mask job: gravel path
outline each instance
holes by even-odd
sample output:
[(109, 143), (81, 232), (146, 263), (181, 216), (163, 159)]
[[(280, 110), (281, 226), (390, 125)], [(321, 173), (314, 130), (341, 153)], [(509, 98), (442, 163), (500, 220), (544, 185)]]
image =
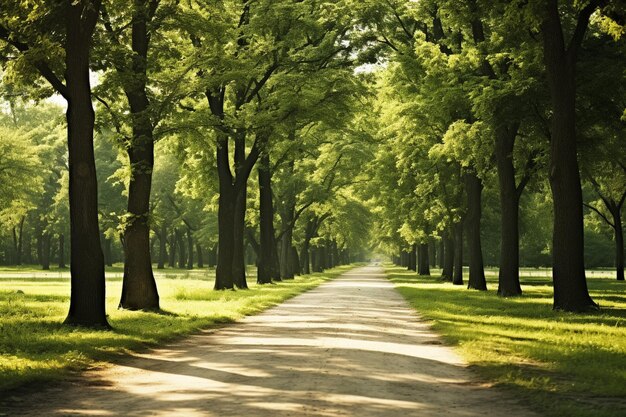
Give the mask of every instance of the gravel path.
[(372, 266), (357, 269), (257, 316), (249, 317), (234, 325), (215, 331), (209, 331), (144, 354), (137, 354), (111, 367), (89, 372), (76, 383), (30, 396), (18, 409), (10, 410), (7, 415), (48, 416), (273, 416), (403, 416), (489, 416), (530, 417), (534, 415), (511, 398), (478, 382), (459, 357), (438, 338), (385, 279), (381, 268)]

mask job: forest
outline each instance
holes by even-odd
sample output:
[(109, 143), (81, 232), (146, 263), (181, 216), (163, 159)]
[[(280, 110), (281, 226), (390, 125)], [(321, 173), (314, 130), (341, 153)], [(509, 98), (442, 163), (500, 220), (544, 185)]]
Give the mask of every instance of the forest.
[[(606, 306), (589, 293), (594, 273), (616, 282), (624, 296), (624, 218), (626, 202), (626, 1), (493, 0), (273, 0), (0, 0), (0, 275), (12, 276), (13, 271), (67, 271), (70, 278), (64, 325), (115, 330), (106, 297), (114, 297), (118, 309), (148, 314), (168, 311), (161, 295), (161, 271), (206, 272), (212, 291), (235, 290), (246, 298), (246, 289), (292, 281), (359, 262), (392, 263), (418, 281), (429, 276), (446, 285), (463, 287), (463, 294), (486, 292), (489, 298), (524, 300), (526, 278), (536, 272), (549, 278), (552, 314), (601, 312)], [(110, 271), (120, 271), (121, 287), (108, 285)], [(465, 296), (457, 295), (454, 302), (463, 305)]]
[[(484, 265), (500, 267), (499, 294), (520, 295), (518, 267), (554, 266), (555, 287), (562, 283), (566, 298), (554, 307), (576, 310), (595, 305), (586, 297), (584, 268), (616, 267), (618, 280), (624, 280), (623, 210), (626, 197), (624, 76), (623, 13), (619, 3), (592, 2), (585, 8), (555, 9), (554, 36), (539, 31), (543, 9), (508, 1), (489, 8), (477, 1), (457, 2), (240, 2), (149, 2), (93, 4), (91, 22), (79, 13), (71, 26), (80, 25), (75, 43), (63, 26), (64, 6), (10, 1), (4, 4), (0, 36), (3, 41), (2, 111), (2, 264), (67, 265), (71, 256), (77, 315), (68, 321), (104, 324), (103, 310), (82, 312), (80, 303), (99, 296), (82, 292), (81, 285), (103, 288), (103, 266), (125, 261), (124, 290), (120, 306), (133, 309), (159, 309), (158, 294), (152, 268), (217, 266), (216, 288), (246, 288), (245, 263), (258, 264), (258, 282), (271, 282), (361, 258), (371, 251), (396, 257), (397, 262), (426, 273), (430, 263), (443, 267), (442, 277), (462, 284), (463, 265), (469, 265), (469, 287), (485, 290)], [(555, 54), (554, 68), (548, 65), (548, 54)], [(561, 39), (557, 46), (545, 43), (553, 38)], [(61, 96), (68, 104), (65, 120)]]

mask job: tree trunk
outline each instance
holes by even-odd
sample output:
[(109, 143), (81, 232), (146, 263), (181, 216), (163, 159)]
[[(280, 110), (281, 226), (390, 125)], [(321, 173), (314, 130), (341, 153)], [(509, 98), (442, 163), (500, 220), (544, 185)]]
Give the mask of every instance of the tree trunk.
[(94, 156), (93, 139), (94, 117), (89, 76), (89, 57), (92, 37), (100, 7), (100, 0), (96, 0), (89, 2), (65, 2), (66, 6), (65, 76), (66, 84), (69, 168), (69, 186), (71, 241), (71, 290), (69, 311), (64, 323), (74, 325), (109, 327), (105, 312), (105, 285), (104, 262), (99, 233), (97, 180)]
[[(257, 141), (246, 159), (245, 154), (245, 134), (238, 132), (235, 138), (235, 165), (236, 179), (230, 170), (229, 152), (229, 137), (222, 133), (218, 134), (217, 163), (220, 192), (218, 214), (218, 260), (216, 274), (215, 289), (231, 289), (235, 286), (242, 289), (248, 289), (245, 274), (245, 249), (244, 245), (246, 204), (247, 196), (247, 183), (250, 173), (258, 158), (260, 145)], [(207, 93), (212, 112), (220, 117), (223, 117), (223, 96), (215, 97)]]
[(183, 236), (183, 232), (182, 234), (177, 228), (175, 232), (176, 236), (176, 240), (178, 247), (179, 251), (178, 262), (178, 268), (181, 269), (185, 268), (186, 264), (187, 258), (185, 243)]
[(112, 247), (111, 249), (112, 244), (111, 239), (104, 237), (106, 238), (103, 238), (104, 245), (103, 252), (105, 263), (105, 265), (109, 266), (113, 266), (112, 251)]
[(217, 246), (215, 245), (209, 250), (208, 257), (208, 267), (210, 268), (214, 268), (217, 264)]
[(311, 258), (312, 272), (316, 273), (317, 272), (322, 272), (323, 270), (321, 263), (322, 263), (321, 249), (318, 247), (312, 247), (311, 250)]
[(157, 269), (164, 269), (167, 256), (167, 226), (164, 221), (160, 229), (159, 239), (159, 251), (158, 262)]
[(261, 157), (260, 164), (258, 168), (258, 176), (260, 199), (259, 206), (260, 242), (260, 247), (257, 274), (257, 283), (262, 284), (267, 284), (271, 283), (273, 279), (280, 279), (279, 272), (275, 268), (275, 253), (276, 249), (275, 244), (275, 234), (273, 222), (274, 218), (274, 211), (271, 186), (272, 176), (270, 165), (270, 156), (265, 152)]
[(249, 241), (246, 240), (244, 247), (245, 262), (244, 265), (256, 265), (257, 261), (257, 253), (251, 245)]
[(170, 236), (169, 243), (169, 255), (168, 264), (170, 268), (175, 268), (176, 266), (176, 249), (178, 244), (177, 241), (177, 232), (175, 228), (174, 228)]
[(125, 261), (122, 294), (119, 307), (131, 310), (159, 310), (159, 296), (152, 268), (149, 233), (150, 199), (154, 161), (153, 125), (148, 112), (150, 104), (147, 92), (147, 63), (150, 38), (148, 31), (148, 0), (133, 0), (132, 35), (132, 47), (133, 53), (130, 71), (125, 70), (122, 74), (125, 78), (124, 90), (130, 109), (132, 128), (132, 140), (127, 149), (131, 171), (128, 193), (128, 208), (129, 222), (124, 231), (124, 243)]
[[(279, 261), (280, 275), (281, 279), (286, 280), (293, 279), (296, 273), (300, 270), (299, 265), (294, 265), (292, 261), (293, 235), (293, 228), (288, 226), (280, 238), (280, 246)], [(285, 225), (285, 218), (281, 217), (282, 224)]]
[(49, 257), (51, 264), (53, 259), (57, 259), (57, 245), (52, 244), (52, 234), (50, 237), (50, 255)]
[(546, 17), (543, 23), (544, 55), (547, 71), (549, 88), (552, 104), (551, 137), (549, 176), (554, 206), (553, 259), (554, 309), (575, 312), (597, 309), (597, 305), (589, 295), (585, 274), (584, 259), (583, 204), (580, 176), (577, 157), (576, 135), (576, 84), (575, 69), (577, 50), (582, 40), (582, 33), (577, 39), (578, 29), (568, 50), (566, 48), (559, 13), (559, 5), (557, 0), (548, 0), (546, 4)]
[(310, 241), (307, 239), (305, 239), (301, 253), (301, 271), (303, 275), (308, 275), (311, 273), (310, 264), (310, 251)]
[(454, 264), (453, 283), (455, 285), (463, 285), (463, 226), (464, 220), (454, 226), (455, 236)]
[(302, 261), (302, 273), (306, 275), (311, 274), (311, 267), (315, 272), (315, 248), (311, 248), (310, 242), (315, 236), (317, 232), (318, 223), (317, 219), (310, 219), (307, 223), (305, 230), (301, 261)]
[(197, 260), (197, 264), (198, 268), (204, 268), (204, 259), (202, 247), (200, 244), (201, 243), (196, 243)]
[(496, 131), (495, 153), (497, 164), (501, 210), (500, 220), (501, 224), (500, 260), (498, 295), (503, 296), (518, 296), (522, 294), (519, 275), (519, 194), (517, 190), (513, 157), (514, 146), (518, 128), (502, 127)]
[(243, 183), (237, 193), (235, 205), (233, 234), (234, 238), (232, 266), (233, 282), (236, 287), (240, 289), (248, 289), (246, 278), (245, 240), (245, 221), (247, 198), (247, 185)]
[(191, 270), (193, 269), (193, 265), (194, 261), (193, 254), (194, 247), (193, 238), (192, 232), (190, 228), (187, 228), (186, 235), (187, 233), (187, 248), (188, 252), (186, 269)]
[(613, 219), (615, 238), (615, 247), (616, 251), (615, 255), (616, 277), (618, 281), (624, 281), (624, 245), (623, 228), (621, 216), (621, 211), (619, 206), (613, 213)]
[(404, 267), (408, 269), (409, 263), (409, 255), (407, 251), (403, 250), (402, 249), (400, 256), (400, 266)]
[(233, 179), (230, 169), (228, 146), (228, 137), (224, 134), (218, 133), (217, 144), (217, 166), (219, 182), (219, 199), (217, 216), (218, 228), (217, 268), (215, 272), (215, 290), (233, 289), (235, 285), (233, 279), (233, 252), (235, 244), (234, 240), (235, 236), (233, 230), (235, 219), (235, 191), (233, 188)]
[(430, 276), (430, 272), (429, 249), (429, 243), (422, 243), (419, 247), (419, 262), (418, 275), (423, 276)]
[(51, 250), (51, 237), (48, 233), (44, 233), (43, 237), (42, 260), (42, 269), (45, 270), (50, 270)]
[(282, 281), (280, 274), (280, 268), (279, 249), (279, 245), (275, 235), (272, 238), (272, 269), (273, 279), (278, 282)]
[(445, 254), (445, 240), (446, 239), (442, 238), (439, 243), (437, 253), (437, 266), (441, 268), (443, 268), (444, 264)]
[(293, 232), (291, 228), (290, 228), (284, 232), (281, 238), (280, 251), (280, 259), (279, 263), (280, 271), (280, 276), (282, 280), (289, 280), (294, 278), (295, 274), (298, 269), (298, 264), (293, 264), (293, 256), (292, 252), (294, 248), (292, 242), (293, 236)]
[(408, 267), (407, 265), (408, 270), (414, 271), (417, 272), (417, 246), (418, 245), (414, 244), (411, 246), (411, 250), (408, 253)]
[[(281, 208), (279, 212), (281, 223), (280, 248), (279, 259), (280, 275), (281, 279), (293, 279), (295, 274), (301, 271), (300, 264), (293, 264), (293, 256), (292, 252), (293, 242), (293, 231), (295, 224), (296, 208), (296, 191), (293, 183), (288, 182), (282, 200), (283, 200)], [(285, 169), (288, 177), (293, 176), (295, 164), (294, 160), (290, 159), (286, 165)], [(289, 137), (291, 140), (295, 140), (295, 126)]]
[[(290, 267), (294, 274), (297, 273), (299, 274), (300, 258), (297, 250), (295, 246), (292, 245), (291, 248), (289, 258)], [(293, 277), (291, 278), (287, 278), (290, 279), (294, 279)]]
[(481, 180), (477, 177), (475, 173), (468, 173), (464, 175), (466, 192), (467, 193), (468, 209), (464, 224), (467, 230), (467, 239), (469, 255), (469, 270), (468, 289), (487, 290), (487, 286), (484, 271), (481, 236), (482, 198), (482, 193), (483, 185)]
[(455, 257), (455, 250), (454, 238), (450, 235), (453, 231), (447, 231), (443, 238), (444, 251), (443, 251), (442, 274), (442, 279), (445, 281), (452, 282), (453, 280), (454, 263)]
[(65, 259), (65, 237), (63, 233), (61, 233), (60, 235), (59, 233), (58, 246), (58, 267), (61, 269), (66, 268)]
[(316, 272), (317, 268), (318, 268), (317, 263), (317, 250), (315, 247), (311, 247), (310, 250), (310, 256), (311, 272)]

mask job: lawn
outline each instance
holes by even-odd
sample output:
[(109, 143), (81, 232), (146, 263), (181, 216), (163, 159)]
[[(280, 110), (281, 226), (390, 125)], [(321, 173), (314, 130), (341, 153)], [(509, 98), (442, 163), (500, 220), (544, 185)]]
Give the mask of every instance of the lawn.
[(438, 277), (418, 277), (404, 268), (387, 266), (387, 273), (402, 295), (426, 318), (433, 322), (434, 329), (466, 359), (483, 379), (510, 390), (542, 415), (577, 417), (587, 416), (602, 417), (626, 416), (626, 284), (613, 279), (596, 277), (610, 274), (593, 274), (589, 281), (590, 292), (602, 309), (598, 312), (584, 315), (552, 311), (552, 287), (547, 274), (523, 272), (522, 279), (524, 296), (516, 298), (501, 298), (496, 295), (497, 275), (490, 270), (488, 276), (489, 292), (472, 291), (441, 282)]
[(337, 276), (351, 268), (347, 266), (273, 285), (257, 286), (250, 275), (249, 282), (251, 289), (246, 291), (212, 291), (214, 274), (206, 270), (187, 271), (169, 270), (157, 276), (163, 314), (117, 310), (122, 280), (114, 273), (107, 278), (107, 310), (113, 331), (98, 331), (62, 326), (69, 304), (69, 280), (65, 278), (28, 278), (21, 274), (15, 278), (9, 277), (10, 270), (0, 274), (0, 392), (30, 384), (65, 378), (98, 362), (113, 360), (118, 355), (158, 344), (206, 328), (233, 321), (259, 312)]

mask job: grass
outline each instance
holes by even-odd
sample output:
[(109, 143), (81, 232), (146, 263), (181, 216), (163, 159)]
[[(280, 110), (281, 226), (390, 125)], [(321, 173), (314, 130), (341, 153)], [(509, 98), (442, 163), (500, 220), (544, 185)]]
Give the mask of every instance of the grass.
[[(60, 268), (55, 264), (50, 265), (50, 270), (43, 270), (40, 265), (35, 265), (25, 264), (27, 265), (11, 266), (0, 265), (0, 279), (18, 277), (39, 278), (44, 277), (49, 278), (51, 277), (66, 278), (70, 276), (70, 271), (69, 266), (66, 268)], [(198, 268), (190, 270), (183, 268), (169, 268), (158, 270), (156, 264), (153, 264), (154, 271), (157, 276), (172, 275), (172, 274), (177, 276), (184, 275), (196, 276), (200, 275), (210, 277), (214, 273), (214, 269)], [(117, 277), (121, 278), (124, 271), (123, 263), (116, 263), (111, 266), (107, 266), (105, 269), (107, 277)]]
[(497, 274), (487, 273), (490, 291), (486, 292), (472, 291), (441, 282), (438, 277), (419, 277), (403, 268), (387, 266), (387, 273), (402, 295), (426, 318), (433, 322), (434, 329), (444, 336), (483, 378), (497, 385), (513, 391), (515, 395), (537, 411), (546, 416), (593, 417), (620, 417), (626, 414), (626, 285), (609, 278), (593, 278), (588, 280), (591, 296), (601, 305), (601, 311), (587, 314), (556, 312), (552, 310), (552, 288), (548, 277), (522, 275), (523, 297), (501, 298), (496, 295)]
[(122, 354), (151, 346), (216, 325), (232, 322), (245, 316), (257, 313), (316, 286), (345, 272), (351, 267), (340, 267), (321, 274), (315, 274), (272, 285), (258, 286), (250, 282), (251, 289), (247, 291), (213, 291), (213, 276), (206, 269), (202, 274), (168, 270), (166, 275), (157, 278), (164, 314), (117, 310), (121, 288), (121, 278), (107, 278), (107, 310), (113, 331), (98, 331), (62, 326), (69, 303), (69, 283), (68, 279), (26, 278), (0, 280), (0, 392), (31, 384), (63, 379), (98, 362), (110, 361)]

